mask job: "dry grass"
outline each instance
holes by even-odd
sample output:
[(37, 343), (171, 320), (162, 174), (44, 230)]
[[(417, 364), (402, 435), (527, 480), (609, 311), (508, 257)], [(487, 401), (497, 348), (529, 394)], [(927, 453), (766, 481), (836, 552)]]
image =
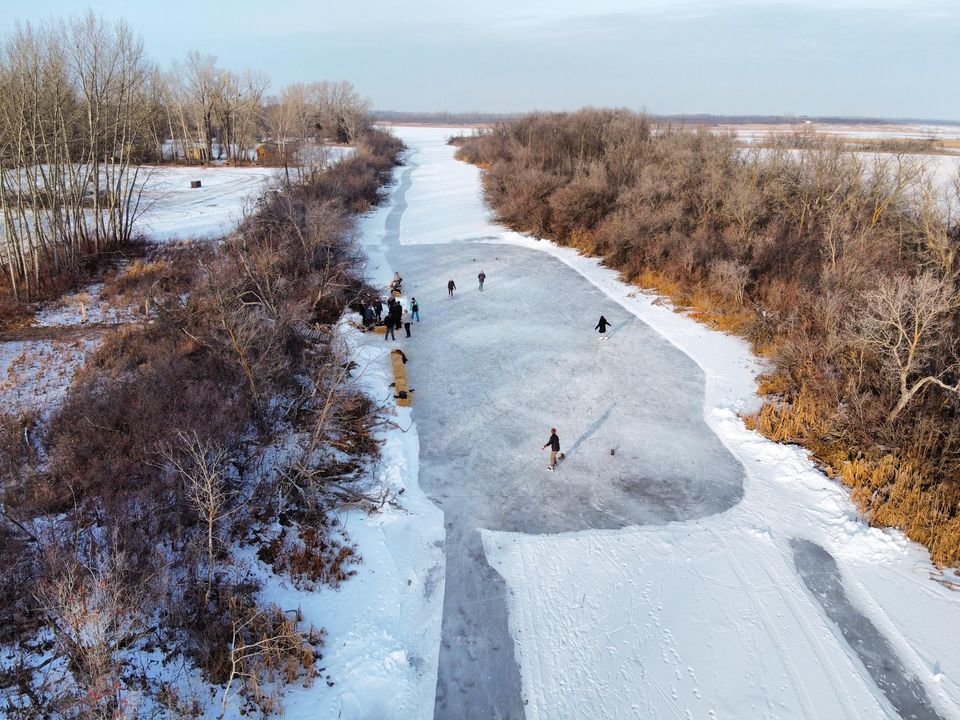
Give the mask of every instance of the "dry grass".
[(275, 572), (289, 575), (296, 588), (303, 590), (315, 590), (321, 583), (335, 588), (357, 572), (350, 566), (362, 561), (354, 545), (347, 540), (339, 538), (336, 531), (329, 527), (322, 528), (301, 526), (295, 540), (285, 528), (271, 543), (263, 547), (257, 555), (261, 560), (271, 565)]
[(840, 478), (852, 491), (852, 497), (872, 524), (897, 528), (903, 531), (913, 540), (930, 548), (932, 560), (941, 565), (955, 565), (960, 562), (960, 517), (955, 515), (955, 501), (940, 485), (931, 491), (931, 468), (916, 460), (886, 454), (874, 459), (858, 459), (845, 463), (839, 473)]

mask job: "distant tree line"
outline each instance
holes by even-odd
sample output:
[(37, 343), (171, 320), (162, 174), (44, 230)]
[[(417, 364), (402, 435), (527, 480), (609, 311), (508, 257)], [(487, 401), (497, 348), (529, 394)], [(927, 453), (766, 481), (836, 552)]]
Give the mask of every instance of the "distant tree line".
[(373, 119), (379, 122), (385, 122), (462, 125), (495, 123), (506, 121), (520, 117), (519, 113), (494, 113), (474, 111), (468, 112), (449, 112), (443, 111), (431, 112), (375, 110), (372, 114)]
[(350, 143), (366, 129), (369, 106), (348, 83), (319, 82), (285, 87), (276, 98), (267, 95), (268, 79), (254, 70), (238, 73), (218, 67), (215, 58), (194, 52), (166, 73), (147, 58), (141, 41), (123, 21), (109, 22), (90, 12), (81, 18), (35, 26), (24, 24), (0, 43), (0, 206), (3, 216), (0, 247), (0, 290), (28, 300), (71, 277), (85, 256), (94, 256), (128, 243), (134, 235), (144, 178), (142, 163), (182, 162), (202, 164), (214, 161), (249, 163), (258, 157), (251, 152), (261, 142), (268, 141), (280, 150), (265, 156), (277, 164), (295, 163), (286, 149), (308, 140)]
[(960, 563), (960, 188), (960, 175), (947, 187), (934, 184), (922, 158), (899, 152), (853, 152), (839, 141), (810, 134), (773, 139), (767, 148), (743, 148), (733, 135), (658, 123), (626, 111), (589, 110), (570, 114), (535, 114), (458, 141), (460, 158), (484, 167), (484, 190), (499, 219), (508, 225), (600, 256), (632, 282), (664, 291), (703, 320), (748, 337), (759, 352), (776, 359), (776, 368), (762, 383), (766, 404), (749, 422), (776, 440), (801, 443), (811, 449), (828, 472), (843, 479), (871, 522), (899, 527), (930, 548), (937, 563)]

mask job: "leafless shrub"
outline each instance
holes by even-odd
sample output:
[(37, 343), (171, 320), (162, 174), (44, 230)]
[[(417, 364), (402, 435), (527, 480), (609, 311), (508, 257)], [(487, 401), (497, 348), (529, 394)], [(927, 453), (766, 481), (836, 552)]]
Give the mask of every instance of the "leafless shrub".
[(891, 422), (918, 393), (928, 386), (936, 386), (953, 393), (960, 391), (960, 381), (952, 380), (957, 370), (956, 341), (954, 337), (955, 312), (960, 302), (955, 288), (928, 272), (913, 278), (900, 276), (882, 280), (877, 288), (866, 295), (864, 309), (853, 327), (854, 338), (878, 354), (883, 368), (898, 387), (898, 398), (887, 418)]
[(731, 300), (737, 308), (743, 306), (746, 288), (749, 281), (749, 267), (736, 261), (725, 259), (718, 259), (711, 264), (710, 275), (717, 291)]

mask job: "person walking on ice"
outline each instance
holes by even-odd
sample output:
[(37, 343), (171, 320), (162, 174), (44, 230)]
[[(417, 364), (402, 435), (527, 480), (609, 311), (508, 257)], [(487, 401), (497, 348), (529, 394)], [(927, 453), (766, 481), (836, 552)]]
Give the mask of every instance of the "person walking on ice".
[(595, 325), (595, 330), (598, 330), (600, 335), (601, 340), (607, 339), (606, 332), (607, 325), (612, 326), (612, 324), (607, 321), (605, 317), (601, 315), (599, 320), (596, 326)]
[(419, 306), (417, 301), (415, 297), (411, 297), (411, 315), (419, 324), (420, 320), (419, 311)]
[(479, 286), (479, 290), (483, 292), (483, 287), (486, 276), (484, 272), (481, 270), (482, 271), (478, 274)]
[(447, 284), (448, 292), (448, 296), (452, 298), (454, 294), (456, 287), (454, 280), (450, 279)]
[(556, 469), (557, 465), (557, 459), (560, 448), (560, 443), (556, 428), (551, 428), (551, 434), (548, 440), (542, 448), (551, 447), (550, 458), (550, 463), (547, 468), (552, 471)]

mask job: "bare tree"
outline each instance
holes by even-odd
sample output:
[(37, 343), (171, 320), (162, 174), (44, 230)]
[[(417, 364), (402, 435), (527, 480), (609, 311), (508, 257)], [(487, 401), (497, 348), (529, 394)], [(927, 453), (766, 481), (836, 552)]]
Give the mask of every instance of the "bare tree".
[(262, 695), (261, 682), (269, 677), (271, 673), (280, 672), (287, 659), (295, 658), (299, 666), (297, 674), (305, 667), (312, 670), (313, 652), (296, 626), (298, 620), (291, 620), (279, 607), (271, 606), (263, 609), (243, 608), (237, 603), (231, 603), (233, 616), (230, 645), (228, 674), (221, 700), (221, 717), (226, 713), (230, 700), (239, 692), (233, 688), (238, 680), (254, 695), (252, 699), (263, 707), (265, 703)]
[(80, 711), (80, 716), (108, 720), (124, 717), (130, 708), (123, 676), (124, 654), (150, 627), (151, 598), (157, 597), (156, 575), (135, 577), (126, 554), (116, 548), (116, 543), (103, 543), (81, 530), (71, 531), (68, 537), (52, 537), (52, 530), (44, 537), (42, 550), (44, 573), (37, 592), (38, 600), (48, 615), (57, 645), (58, 653), (67, 663), (78, 686), (78, 694), (62, 685), (47, 688), (45, 694), (61, 712), (71, 705)]
[(163, 459), (179, 474), (186, 500), (199, 515), (205, 526), (207, 565), (207, 578), (205, 602), (209, 603), (213, 582), (217, 534), (221, 521), (238, 509), (237, 500), (238, 494), (235, 486), (231, 484), (228, 472), (229, 455), (225, 449), (200, 439), (196, 434), (186, 435), (179, 433), (179, 448), (166, 447), (161, 452)]
[(853, 329), (854, 336), (860, 342), (877, 353), (884, 368), (898, 386), (898, 398), (887, 420), (892, 422), (921, 389), (933, 385), (954, 393), (960, 392), (960, 382), (950, 384), (944, 379), (957, 368), (956, 341), (950, 332), (960, 300), (954, 287), (929, 272), (913, 278), (901, 276), (883, 279), (875, 290), (865, 293), (865, 306)]

